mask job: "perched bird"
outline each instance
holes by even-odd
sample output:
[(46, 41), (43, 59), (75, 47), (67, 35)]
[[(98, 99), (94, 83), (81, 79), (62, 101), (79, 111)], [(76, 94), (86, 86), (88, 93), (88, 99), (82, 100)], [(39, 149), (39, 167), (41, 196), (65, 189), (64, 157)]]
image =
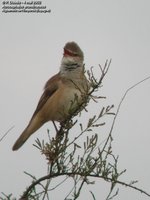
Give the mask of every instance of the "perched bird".
[(78, 45), (74, 42), (68, 42), (65, 46), (62, 60), (59, 73), (58, 73), (48, 80), (44, 87), (44, 91), (40, 99), (36, 109), (28, 125), (20, 136), (15, 143), (12, 149), (15, 150), (19, 149), (31, 135), (41, 127), (45, 123), (49, 121), (57, 121), (61, 123), (63, 122), (70, 116), (71, 112), (75, 111), (78, 105), (82, 103), (84, 98), (87, 94), (89, 87), (88, 82), (84, 74), (84, 64), (83, 66), (84, 55), (82, 51)]

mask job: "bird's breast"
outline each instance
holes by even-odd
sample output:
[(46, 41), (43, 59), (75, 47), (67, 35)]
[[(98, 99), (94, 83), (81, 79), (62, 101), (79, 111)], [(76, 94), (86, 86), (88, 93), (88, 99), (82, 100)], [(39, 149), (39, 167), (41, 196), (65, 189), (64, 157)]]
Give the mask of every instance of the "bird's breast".
[(44, 106), (42, 110), (42, 117), (47, 119), (48, 122), (50, 120), (55, 121), (64, 121), (77, 107), (81, 102), (82, 100), (82, 93), (80, 89), (74, 86), (62, 84), (56, 91), (48, 100)]

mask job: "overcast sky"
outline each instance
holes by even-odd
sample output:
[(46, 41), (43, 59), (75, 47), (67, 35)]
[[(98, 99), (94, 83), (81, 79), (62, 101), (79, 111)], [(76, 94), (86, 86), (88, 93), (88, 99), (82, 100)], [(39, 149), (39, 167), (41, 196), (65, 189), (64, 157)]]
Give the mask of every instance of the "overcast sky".
[[(99, 74), (98, 64), (103, 65), (106, 59), (112, 58), (112, 63), (108, 74), (103, 84), (102, 94), (107, 96), (106, 102), (117, 106), (126, 90), (134, 84), (150, 75), (150, 0), (84, 0), (64, 0), (60, 1), (56, 0), (46, 0), (42, 3), (51, 9), (51, 13), (44, 14), (0, 13), (0, 89), (1, 93), (0, 110), (0, 138), (11, 126), (15, 126), (9, 134), (0, 144), (0, 197), (2, 192), (7, 194), (12, 193), (16, 196), (20, 195), (26, 187), (30, 183), (30, 179), (22, 172), (26, 171), (38, 177), (45, 175), (46, 169), (46, 161), (32, 145), (37, 137), (44, 140), (47, 128), (51, 129), (52, 124), (48, 123), (35, 133), (21, 149), (15, 153), (11, 151), (12, 146), (27, 124), (36, 106), (42, 92), (42, 89), (46, 81), (53, 75), (58, 72), (62, 56), (63, 48), (66, 42), (71, 41), (77, 42), (84, 52), (86, 68), (89, 69), (92, 65)], [(114, 153), (119, 156), (119, 166), (120, 170), (127, 169), (126, 173), (121, 179), (127, 181), (134, 180), (139, 180), (138, 186), (150, 193), (150, 158), (149, 154), (150, 150), (150, 108), (149, 104), (150, 100), (150, 80), (148, 80), (129, 92), (122, 106), (113, 133), (114, 140), (113, 145)], [(120, 192), (116, 200), (136, 199), (137, 200), (148, 200), (148, 197), (130, 189), (120, 187)], [(108, 185), (102, 181), (96, 183), (92, 188), (97, 198), (103, 200), (108, 191)], [(91, 196), (88, 193), (86, 199), (91, 200)], [(56, 200), (62, 200), (58, 193)]]

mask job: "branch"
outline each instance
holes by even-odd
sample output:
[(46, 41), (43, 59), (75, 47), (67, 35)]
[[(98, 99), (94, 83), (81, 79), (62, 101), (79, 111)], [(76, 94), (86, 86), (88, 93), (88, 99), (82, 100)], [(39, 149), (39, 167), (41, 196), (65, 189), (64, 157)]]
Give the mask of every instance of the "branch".
[[(40, 183), (45, 180), (60, 176), (67, 176), (71, 177), (77, 175), (81, 176), (82, 177), (86, 176), (87, 175), (83, 174), (83, 173), (76, 172), (76, 173), (63, 172), (65, 173), (61, 173), (49, 174), (40, 178), (32, 183), (27, 189), (19, 200), (25, 200), (23, 199), (27, 198), (28, 194), (32, 188), (33, 188)], [(150, 197), (150, 194), (143, 190), (137, 187), (127, 183), (117, 180), (116, 179), (115, 183), (131, 188), (136, 190), (144, 194), (149, 197)], [(90, 174), (88, 175), (87, 176), (89, 177), (99, 178), (104, 179), (104, 178), (105, 177), (96, 175)], [(111, 178), (106, 178), (108, 179), (105, 179), (105, 181), (109, 182), (113, 182), (115, 181)]]
[[(85, 129), (84, 130), (81, 123), (80, 125), (81, 131), (70, 143), (68, 136), (69, 132), (78, 121), (73, 122), (73, 117), (77, 115), (82, 109), (86, 108), (90, 98), (95, 100), (92, 95), (99, 87), (100, 89), (103, 79), (107, 73), (111, 63), (112, 62), (107, 60), (103, 69), (99, 64), (101, 75), (98, 82), (94, 76), (92, 68), (90, 72), (88, 72), (89, 78), (92, 87), (87, 95), (87, 99), (80, 105), (78, 110), (72, 114), (70, 118), (63, 123), (58, 130), (54, 122), (56, 137), (51, 139), (49, 137), (49, 143), (42, 143), (37, 139), (37, 145), (35, 145), (46, 157), (49, 162), (50, 168), (49, 174), (40, 178), (37, 180), (34, 179), (32, 183), (25, 191), (20, 199), (21, 200), (28, 199), (36, 185), (41, 185), (41, 182), (47, 180), (51, 181), (52, 178), (63, 176), (66, 176), (65, 180), (70, 177), (75, 178), (77, 175), (77, 180), (76, 185), (80, 180), (80, 187), (78, 187), (78, 192), (74, 186), (74, 198), (77, 199), (84, 183), (88, 184), (88, 177), (100, 178), (106, 181), (111, 183), (111, 187), (109, 195), (107, 197), (111, 199), (118, 194), (118, 190), (114, 195), (110, 197), (112, 191), (116, 184), (119, 184), (136, 190), (150, 197), (150, 194), (139, 188), (132, 185), (137, 182), (133, 182), (129, 184), (118, 180), (119, 176), (126, 171), (118, 173), (117, 164), (117, 158), (112, 153), (111, 143), (112, 141), (112, 132), (118, 115), (122, 104), (128, 92), (138, 85), (147, 80), (150, 79), (150, 77), (148, 77), (139, 82), (135, 84), (126, 91), (121, 100), (117, 108), (117, 110), (112, 122), (108, 136), (104, 143), (101, 152), (99, 146), (97, 146), (97, 133), (90, 138), (88, 134), (87, 141), (83, 143), (84, 145), (84, 152), (82, 156), (78, 155), (77, 160), (75, 160), (76, 154), (76, 149), (81, 147), (74, 142), (85, 133), (92, 130), (92, 128), (101, 126), (106, 123), (98, 123), (98, 120), (106, 114), (115, 114), (109, 111), (114, 107), (112, 106), (103, 107), (99, 115), (95, 115), (91, 118), (89, 120)], [(66, 150), (72, 144), (75, 146), (72, 152), (68, 154)], [(109, 156), (112, 156), (115, 162), (115, 164), (108, 161)], [(93, 152), (98, 148), (98, 156), (93, 156)], [(48, 186), (47, 184), (45, 195), (48, 190)], [(94, 200), (96, 198), (92, 195)], [(57, 186), (53, 188), (54, 190)], [(100, 97), (96, 97), (99, 99)], [(91, 184), (93, 182), (89, 182)]]
[(116, 120), (120, 111), (120, 109), (122, 105), (122, 104), (126, 97), (129, 92), (136, 87), (142, 83), (150, 79), (150, 76), (149, 76), (144, 79), (134, 84), (134, 85), (127, 89), (122, 98), (117, 108), (117, 110), (113, 120), (109, 134), (109, 135), (106, 140), (105, 145), (104, 144), (103, 149), (105, 149), (106, 145), (107, 145), (109, 140), (112, 140), (112, 132), (114, 128), (114, 126), (116, 122)]
[(4, 135), (0, 138), (0, 143), (6, 136), (15, 126), (13, 125), (12, 127), (8, 129)]

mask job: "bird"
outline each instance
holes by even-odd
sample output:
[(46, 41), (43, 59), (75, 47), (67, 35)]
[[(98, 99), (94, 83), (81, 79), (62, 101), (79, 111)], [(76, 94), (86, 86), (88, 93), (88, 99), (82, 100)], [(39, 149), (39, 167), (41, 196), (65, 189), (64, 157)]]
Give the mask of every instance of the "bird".
[(45, 84), (43, 93), (31, 118), (27, 126), (19, 137), (16, 141), (12, 148), (13, 151), (17, 150), (26, 142), (28, 138), (42, 126), (49, 121), (62, 123), (69, 118), (70, 114), (74, 112), (77, 108), (79, 104), (82, 104), (89, 91), (89, 83), (85, 75), (84, 63), (84, 53), (76, 42), (72, 41), (65, 44), (59, 72), (50, 78)]

